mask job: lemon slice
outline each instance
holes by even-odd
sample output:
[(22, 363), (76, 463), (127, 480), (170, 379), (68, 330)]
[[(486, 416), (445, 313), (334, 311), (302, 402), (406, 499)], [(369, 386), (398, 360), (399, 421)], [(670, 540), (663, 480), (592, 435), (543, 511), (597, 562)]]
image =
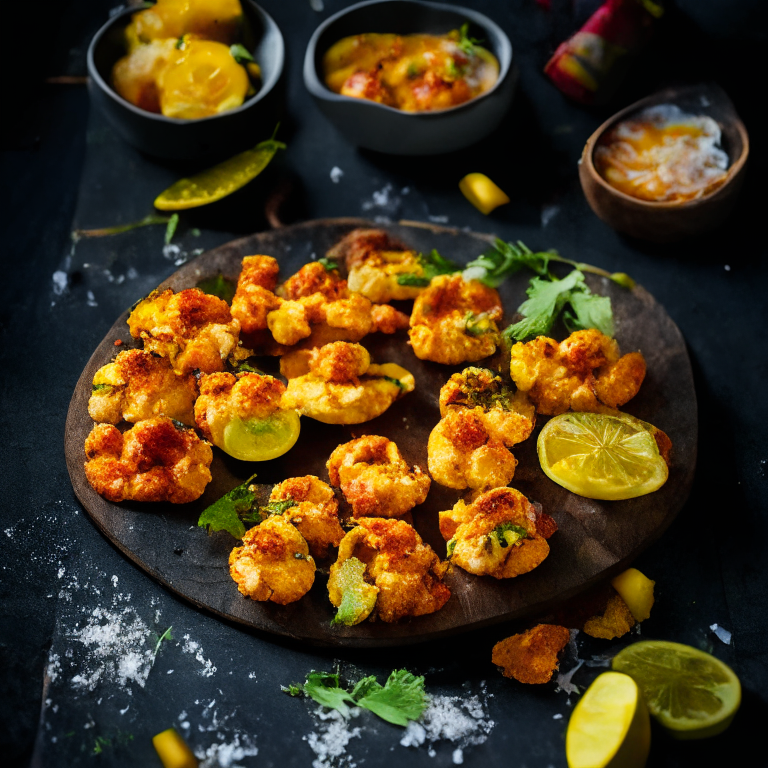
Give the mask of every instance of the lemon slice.
[(298, 439), (300, 428), (300, 420), (297, 412), (290, 410), (281, 410), (262, 420), (248, 420), (234, 419), (228, 423), (223, 432), (223, 450), (235, 458), (246, 461), (265, 461), (279, 457), (291, 449)]
[(615, 672), (605, 672), (596, 678), (575, 707), (569, 722), (566, 737), (566, 755), (569, 768), (644, 768), (650, 748), (650, 718), (639, 687), (631, 677)]
[(652, 715), (675, 737), (681, 739), (696, 739), (716, 735), (727, 728), (739, 707), (741, 699), (741, 686), (738, 678), (730, 668), (713, 656), (687, 645), (664, 641), (642, 641), (623, 649), (613, 660), (612, 668), (630, 675), (639, 685)]
[(258, 175), (269, 163), (278, 149), (285, 149), (286, 145), (271, 139), (260, 143), (254, 148), (241, 153), (219, 164), (188, 178), (184, 178), (176, 182), (157, 197), (154, 202), (155, 207), (164, 211), (184, 210), (212, 203), (238, 190)]
[(542, 469), (553, 481), (579, 495), (589, 498), (608, 500), (628, 499), (647, 494), (660, 488), (668, 478), (668, 467), (660, 453), (653, 433), (654, 427), (626, 414), (612, 415), (580, 412), (562, 414), (551, 419), (539, 435), (537, 447)]

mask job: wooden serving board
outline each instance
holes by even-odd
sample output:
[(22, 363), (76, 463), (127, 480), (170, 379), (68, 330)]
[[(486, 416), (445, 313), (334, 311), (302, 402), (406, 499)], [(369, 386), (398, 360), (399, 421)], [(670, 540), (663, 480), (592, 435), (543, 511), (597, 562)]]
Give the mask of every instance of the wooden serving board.
[[(326, 461), (336, 445), (363, 434), (381, 434), (395, 441), (408, 461), (427, 468), (427, 437), (439, 419), (438, 396), (440, 387), (456, 369), (418, 360), (411, 351), (404, 331), (394, 336), (372, 335), (363, 340), (377, 362), (397, 362), (415, 374), (416, 390), (398, 401), (381, 417), (356, 427), (328, 426), (303, 417), (301, 436), (293, 449), (282, 458), (257, 464), (239, 462), (214, 447), (213, 479), (200, 500), (186, 505), (110, 503), (95, 493), (84, 476), (84, 442), (93, 424), (86, 411), (94, 372), (122, 350), (136, 346), (127, 329), (128, 310), (124, 311), (86, 365), (73, 394), (66, 423), (65, 452), (74, 491), (97, 526), (128, 557), (159, 582), (196, 605), (221, 616), (261, 630), (324, 645), (368, 647), (414, 643), (450, 633), (546, 611), (625, 567), (667, 528), (688, 497), (695, 469), (697, 440), (697, 408), (690, 363), (681, 333), (662, 307), (641, 286), (628, 291), (603, 278), (587, 277), (593, 291), (609, 295), (613, 303), (617, 339), (623, 352), (641, 349), (649, 371), (639, 394), (624, 410), (665, 430), (674, 443), (668, 483), (651, 495), (625, 501), (603, 502), (580, 497), (551, 482), (541, 471), (536, 453), (536, 438), (547, 418), (540, 417), (532, 438), (512, 449), (519, 462), (513, 485), (555, 518), (560, 529), (550, 540), (551, 554), (535, 571), (511, 580), (472, 576), (457, 568), (446, 578), (453, 596), (439, 612), (394, 624), (367, 621), (354, 627), (331, 627), (334, 612), (326, 593), (327, 568), (318, 571), (313, 588), (302, 600), (287, 606), (256, 602), (241, 595), (228, 573), (227, 556), (236, 542), (224, 531), (209, 535), (195, 525), (202, 510), (256, 471), (259, 483), (270, 485), (292, 476), (314, 474), (327, 481)], [(243, 238), (207, 252), (182, 267), (159, 287), (182, 290), (219, 273), (235, 281), (244, 255), (269, 254), (279, 261), (283, 279), (322, 254), (351, 229), (374, 224), (356, 219), (318, 220)], [(493, 238), (451, 229), (401, 224), (384, 227), (412, 248), (425, 252), (433, 249), (462, 264), (479, 255)], [(413, 511), (414, 526), (441, 557), (446, 547), (438, 531), (438, 511), (450, 508), (461, 494), (433, 483), (426, 503)], [(513, 275), (500, 289), (508, 323), (525, 295), (530, 273)], [(503, 364), (500, 358), (483, 362), (490, 367)]]

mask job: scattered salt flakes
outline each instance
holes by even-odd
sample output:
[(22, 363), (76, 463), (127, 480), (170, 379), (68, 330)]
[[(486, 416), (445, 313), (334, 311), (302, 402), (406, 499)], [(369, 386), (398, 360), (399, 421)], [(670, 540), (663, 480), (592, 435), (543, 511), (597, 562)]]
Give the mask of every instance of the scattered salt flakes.
[(553, 715), (553, 719), (555, 720), (559, 720), (563, 718), (563, 715), (559, 713)]
[(190, 639), (190, 634), (183, 635), (184, 644), (182, 647), (182, 652), (194, 655), (195, 659), (204, 667), (198, 673), (204, 677), (210, 677), (214, 675), (218, 668), (208, 659), (204, 658), (203, 650), (199, 643)]
[(392, 184), (386, 184), (382, 189), (373, 192), (371, 198), (362, 202), (361, 207), (363, 211), (371, 211), (375, 209), (380, 215), (375, 216), (374, 219), (377, 223), (385, 223), (389, 222), (391, 217), (396, 217), (399, 213), (401, 206), (401, 202), (400, 197), (393, 193), (394, 189)]
[(609, 667), (611, 663), (612, 656), (608, 655), (593, 655), (591, 659), (586, 661), (586, 666), (591, 668), (600, 667)]
[(129, 710), (130, 706), (130, 704), (123, 709), (119, 710), (119, 714), (122, 715), (123, 715)]
[(724, 266), (725, 271), (731, 271), (731, 266), (727, 264)]
[(553, 205), (543, 207), (541, 214), (541, 224), (542, 228), (545, 228), (555, 216), (556, 216), (561, 207)]
[(47, 672), (47, 675), (51, 683), (55, 681), (61, 672), (60, 656), (55, 653), (49, 653)]
[(430, 222), (435, 223), (440, 223), (444, 224), (449, 222), (449, 217), (445, 215), (429, 215), (428, 218)]
[(330, 172), (330, 177), (332, 182), (336, 184), (340, 182), (341, 178), (344, 176), (344, 172), (338, 166), (334, 166)]
[(93, 292), (89, 290), (87, 293), (87, 306), (92, 307), (97, 307), (98, 305)]
[[(313, 732), (304, 737), (304, 738), (317, 757), (312, 763), (313, 768), (329, 768), (338, 763), (337, 759), (346, 754), (346, 746), (352, 738), (359, 738), (361, 734), (361, 727), (350, 728), (348, 720), (337, 710), (331, 710), (326, 714), (321, 706), (314, 713), (320, 722), (318, 732)], [(359, 708), (355, 708), (350, 712), (353, 717), (359, 715)]]
[(725, 644), (731, 644), (732, 633), (715, 623), (710, 626), (710, 630)]
[(171, 669), (169, 670), (168, 670), (166, 674), (173, 674), (175, 670)]
[(460, 748), (455, 749), (452, 754), (452, 759), (453, 763), (458, 765), (464, 762), (463, 750)]
[(112, 585), (116, 588), (119, 580), (117, 575), (113, 575), (111, 578)]
[(219, 743), (213, 744), (204, 750), (196, 749), (195, 754), (201, 762), (199, 768), (238, 768), (236, 762), (246, 757), (257, 756), (258, 749), (253, 741), (246, 734), (234, 733), (231, 743)]
[(401, 194), (403, 195), (407, 195), (411, 192), (410, 187), (406, 186), (401, 189)]
[(11, 527), (4, 530), (5, 535), (9, 538), (13, 538), (13, 534), (14, 532), (13, 527)]
[(256, 675), (255, 672), (250, 672), (248, 676), (249, 679), (256, 679)]
[(66, 272), (58, 270), (52, 274), (53, 287), (53, 291), (56, 296), (61, 296), (66, 291), (68, 284), (68, 277)]
[(57, 576), (60, 580), (65, 575), (66, 571), (64, 567), (63, 566), (58, 569), (57, 574)]
[(573, 676), (585, 662), (578, 657), (578, 649), (576, 641), (579, 631), (575, 629), (570, 629), (570, 639), (567, 648), (568, 657), (577, 663), (567, 673), (559, 672), (556, 679), (557, 686), (555, 692), (563, 691), (569, 695), (572, 693), (579, 693), (579, 688), (571, 682)]

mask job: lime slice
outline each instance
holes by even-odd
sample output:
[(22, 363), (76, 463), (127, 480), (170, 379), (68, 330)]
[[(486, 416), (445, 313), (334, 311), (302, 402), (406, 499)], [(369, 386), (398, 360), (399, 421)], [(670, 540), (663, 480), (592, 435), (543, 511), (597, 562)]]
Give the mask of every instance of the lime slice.
[(566, 737), (566, 755), (569, 768), (644, 768), (650, 748), (650, 717), (638, 686), (632, 678), (616, 672), (605, 672), (596, 678), (575, 707), (569, 722)]
[(720, 733), (729, 725), (740, 705), (741, 689), (739, 679), (729, 667), (711, 655), (687, 645), (663, 641), (642, 641), (625, 648), (613, 660), (613, 669), (630, 675), (639, 685), (652, 715), (676, 738), (687, 739), (705, 738)]
[(189, 178), (184, 178), (176, 182), (157, 197), (154, 202), (155, 207), (164, 211), (175, 211), (198, 207), (212, 203), (238, 190), (258, 175), (269, 163), (278, 149), (286, 149), (286, 144), (270, 139), (223, 162)]
[(553, 481), (579, 495), (589, 498), (608, 500), (628, 499), (647, 494), (660, 488), (668, 478), (668, 467), (660, 453), (650, 425), (626, 414), (612, 415), (580, 412), (563, 414), (550, 419), (538, 437), (538, 453), (542, 469)]
[(298, 438), (300, 430), (299, 414), (291, 410), (281, 410), (262, 420), (248, 420), (234, 419), (226, 425), (223, 435), (223, 450), (235, 458), (246, 461), (265, 461), (281, 456), (293, 447)]

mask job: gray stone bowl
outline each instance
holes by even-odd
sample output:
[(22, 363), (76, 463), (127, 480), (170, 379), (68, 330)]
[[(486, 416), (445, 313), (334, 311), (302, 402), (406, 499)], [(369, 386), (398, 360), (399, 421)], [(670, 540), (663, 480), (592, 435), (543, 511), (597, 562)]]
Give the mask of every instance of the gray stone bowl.
[(177, 119), (146, 111), (131, 104), (118, 95), (111, 86), (111, 73), (114, 65), (125, 53), (122, 35), (136, 9), (127, 9), (111, 18), (95, 35), (88, 49), (87, 62), (89, 77), (89, 91), (92, 102), (103, 112), (117, 133), (126, 141), (147, 154), (166, 159), (200, 159), (228, 156), (268, 138), (273, 132), (282, 107), (281, 77), (283, 72), (285, 48), (282, 34), (271, 16), (252, 0), (242, 0), (243, 10), (253, 31), (254, 44), (250, 51), (262, 69), (262, 84), (258, 92), (237, 108), (214, 116), (192, 120)]
[[(435, 155), (460, 149), (482, 140), (498, 126), (508, 109), (513, 96), (515, 81), (512, 71), (512, 47), (508, 38), (499, 26), (482, 14), (468, 8), (418, 0), (369, 0), (350, 7), (332, 16), (319, 26), (310, 39), (304, 59), (304, 83), (321, 111), (349, 141), (359, 146), (384, 153), (400, 155)], [(339, 95), (327, 88), (322, 79), (322, 60), (325, 53), (334, 43), (347, 36), (365, 33), (385, 33), (408, 34), (417, 33), (444, 34), (466, 22), (470, 23), (470, 35), (483, 41), (482, 45), (495, 54), (500, 66), (499, 79), (493, 88), (473, 100), (452, 108), (431, 112), (407, 112), (367, 100)]]

